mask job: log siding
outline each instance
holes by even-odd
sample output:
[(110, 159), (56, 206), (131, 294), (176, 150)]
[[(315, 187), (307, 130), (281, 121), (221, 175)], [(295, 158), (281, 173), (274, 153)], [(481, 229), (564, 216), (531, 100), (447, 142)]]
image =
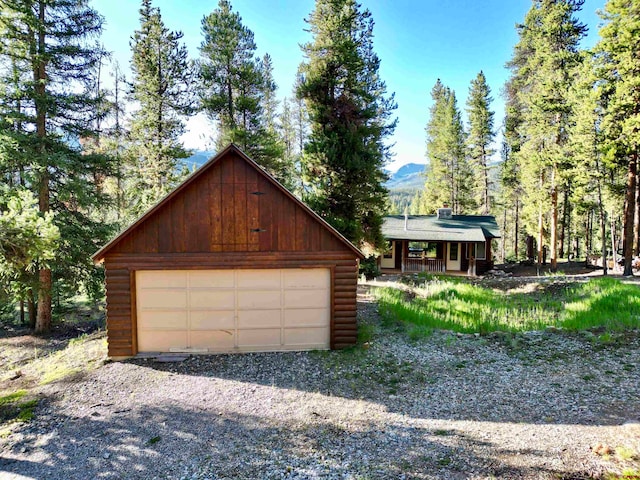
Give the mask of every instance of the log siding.
[(337, 349), (353, 345), (357, 339), (356, 294), (359, 260), (363, 257), (359, 251), (237, 149), (232, 145), (209, 162), (131, 227), (96, 254), (94, 260), (104, 262), (106, 273), (108, 352), (110, 357), (129, 357), (137, 354), (136, 298), (135, 272), (139, 270), (232, 269), (329, 268), (331, 272), (330, 348)]

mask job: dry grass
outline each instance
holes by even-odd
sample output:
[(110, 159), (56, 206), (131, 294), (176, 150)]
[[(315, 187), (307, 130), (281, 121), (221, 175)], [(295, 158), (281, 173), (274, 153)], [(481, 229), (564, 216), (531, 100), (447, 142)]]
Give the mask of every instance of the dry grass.
[(71, 377), (101, 366), (106, 359), (106, 336), (104, 330), (91, 334), (65, 340), (49, 339), (27, 335), (0, 338), (0, 436), (7, 436), (16, 424), (29, 421), (33, 418), (35, 409), (40, 399), (39, 387), (55, 382), (67, 380)]

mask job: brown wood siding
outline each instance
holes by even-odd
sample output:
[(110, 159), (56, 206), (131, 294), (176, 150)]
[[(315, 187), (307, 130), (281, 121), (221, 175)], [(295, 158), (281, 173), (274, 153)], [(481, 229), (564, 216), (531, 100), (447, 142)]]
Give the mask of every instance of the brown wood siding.
[(108, 341), (108, 352), (109, 356), (127, 356), (132, 355), (135, 350), (135, 346), (133, 340), (136, 333), (133, 327), (134, 319), (132, 315), (132, 310), (131, 277), (129, 269), (125, 266), (120, 265), (116, 266), (105, 262), (106, 274), (107, 321)]
[(285, 195), (273, 182), (236, 154), (232, 152), (221, 159), (156, 212), (128, 234), (110, 250), (109, 254), (124, 253), (181, 253), (246, 252), (250, 251), (265, 252), (351, 251), (346, 245), (315, 218)]
[(351, 252), (312, 252), (222, 252), (213, 254), (193, 253), (174, 253), (158, 254), (150, 253), (120, 254), (110, 253), (105, 259), (107, 286), (107, 309), (108, 353), (113, 357), (136, 355), (135, 297), (135, 286), (131, 278), (135, 270), (188, 269), (284, 268), (312, 268), (323, 267), (332, 269), (332, 284), (331, 333), (330, 342), (331, 348), (338, 349), (354, 345), (357, 340), (356, 292), (358, 275), (357, 260)]

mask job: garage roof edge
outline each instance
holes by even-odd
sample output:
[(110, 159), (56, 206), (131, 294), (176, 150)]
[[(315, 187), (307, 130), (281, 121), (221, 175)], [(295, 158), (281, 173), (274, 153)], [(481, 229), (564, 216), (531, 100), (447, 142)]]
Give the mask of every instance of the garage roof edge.
[(91, 257), (94, 263), (100, 263), (109, 251), (127, 235), (139, 226), (212, 166), (229, 153), (234, 152), (240, 156), (275, 185), (283, 193), (318, 221), (361, 259), (365, 258), (364, 254), (351, 242), (319, 215), (294, 195), (269, 173), (265, 170), (257, 163), (249, 157), (235, 144), (231, 143), (190, 175), (180, 184), (130, 225), (95, 253)]

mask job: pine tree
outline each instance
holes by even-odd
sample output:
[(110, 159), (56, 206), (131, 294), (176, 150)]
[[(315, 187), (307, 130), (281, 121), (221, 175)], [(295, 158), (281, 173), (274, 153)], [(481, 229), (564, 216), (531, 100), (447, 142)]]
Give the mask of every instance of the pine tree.
[(275, 96), (276, 86), (273, 80), (271, 61), (269, 55), (262, 61), (255, 57), (256, 48), (253, 32), (242, 24), (242, 19), (239, 13), (233, 11), (229, 0), (220, 0), (217, 9), (202, 19), (202, 31), (204, 38), (200, 48), (201, 57), (200, 68), (200, 93), (202, 108), (212, 120), (216, 121), (219, 129), (218, 147), (221, 148), (230, 142), (237, 144), (244, 152), (283, 182), (289, 183), (289, 166), (285, 164), (283, 157), (283, 147), (275, 131), (276, 111)]
[(190, 156), (180, 141), (180, 136), (184, 131), (184, 117), (192, 113), (193, 100), (192, 96), (193, 70), (186, 47), (180, 43), (183, 33), (171, 31), (165, 26), (159, 8), (152, 7), (151, 0), (142, 0), (140, 11), (140, 28), (134, 32), (130, 43), (132, 51), (132, 96), (140, 108), (132, 115), (130, 131), (133, 180), (129, 189), (129, 213), (136, 217), (171, 190), (177, 182), (178, 160)]
[(22, 308), (20, 317), (24, 320), (23, 301), (28, 300), (30, 313), (30, 326), (34, 328), (36, 322), (34, 304), (32, 296), (34, 290), (37, 290), (37, 282), (34, 274), (41, 266), (50, 266), (50, 262), (55, 258), (59, 240), (59, 230), (53, 221), (53, 212), (49, 211), (42, 215), (39, 209), (38, 200), (31, 191), (23, 187), (0, 189), (0, 290), (19, 301)]
[(425, 173), (426, 177), (425, 187), (417, 210), (426, 213), (432, 213), (445, 204), (449, 205), (455, 214), (466, 213), (476, 208), (472, 197), (472, 189), (473, 185), (472, 172), (467, 161), (465, 149), (465, 134), (460, 112), (458, 108), (455, 93), (438, 79), (431, 92), (433, 103), (430, 109), (430, 117), (426, 128), (427, 140), (427, 156), (429, 163)]
[(521, 258), (520, 243), (520, 235), (522, 219), (522, 208), (523, 186), (518, 155), (524, 140), (521, 130), (525, 108), (518, 93), (525, 88), (525, 84), (527, 72), (527, 59), (533, 50), (529, 43), (529, 38), (521, 34), (525, 25), (519, 25), (520, 42), (515, 46), (513, 57), (507, 65), (513, 73), (503, 88), (502, 95), (505, 101), (505, 113), (500, 171), (500, 194), (503, 205), (503, 242), (507, 241), (506, 221), (505, 216), (510, 213), (513, 227), (510, 241), (513, 247), (513, 255), (515, 259)]
[(603, 162), (602, 153), (603, 136), (602, 127), (602, 110), (600, 102), (600, 95), (601, 89), (597, 87), (598, 79), (595, 73), (597, 70), (592, 53), (584, 53), (585, 58), (580, 68), (576, 73), (576, 79), (570, 93), (570, 100), (573, 106), (574, 120), (569, 130), (569, 140), (575, 166), (572, 176), (572, 184), (575, 190), (570, 203), (576, 203), (578, 207), (585, 207), (589, 212), (597, 211), (600, 225), (600, 249), (604, 275), (607, 275), (607, 205), (612, 203), (610, 194), (612, 190), (606, 179), (612, 175)]
[(599, 70), (603, 85), (604, 109), (603, 126), (606, 148), (606, 160), (612, 165), (623, 165), (626, 170), (623, 246), (624, 254), (624, 275), (632, 275), (634, 216), (636, 200), (636, 185), (638, 173), (638, 157), (640, 149), (640, 85), (638, 74), (640, 70), (640, 36), (638, 32), (640, 25), (640, 5), (637, 1), (623, 0), (608, 0), (603, 13), (604, 25), (600, 31), (601, 40), (596, 49), (601, 66)]
[(381, 248), (383, 241), (381, 230), (382, 218), (387, 202), (387, 191), (382, 183), (387, 179), (382, 167), (390, 157), (389, 148), (383, 141), (394, 131), (396, 121), (390, 119), (395, 106), (393, 96), (387, 97), (385, 84), (379, 77), (380, 60), (373, 50), (373, 20), (369, 11), (353, 0), (316, 0), (315, 8), (307, 20), (313, 40), (301, 46), (307, 60), (298, 68), (301, 75), (298, 90), (298, 97), (306, 101), (311, 127), (303, 158), (303, 166), (308, 201), (323, 217), (349, 239), (357, 244), (367, 242)]
[(0, 62), (14, 66), (21, 72), (13, 80), (13, 92), (21, 91), (19, 97), (4, 94), (0, 100), (1, 118), (10, 119), (11, 128), (3, 121), (3, 143), (20, 152), (18, 169), (9, 175), (37, 195), (39, 211), (44, 218), (53, 211), (53, 221), (60, 231), (60, 247), (50, 265), (40, 265), (38, 273), (37, 315), (36, 332), (48, 331), (52, 318), (52, 289), (77, 291), (78, 283), (89, 280), (95, 271), (88, 258), (110, 232), (109, 226), (97, 221), (90, 213), (94, 207), (105, 203), (93, 180), (111, 173), (108, 159), (83, 151), (82, 142), (95, 136), (96, 116), (100, 114), (102, 98), (94, 91), (95, 67), (104, 55), (101, 47), (89, 42), (100, 34), (103, 19), (83, 0), (7, 0), (0, 7)]
[(490, 192), (490, 182), (489, 161), (494, 152), (491, 145), (495, 136), (494, 127), (494, 112), (489, 108), (492, 101), (490, 88), (487, 84), (485, 74), (481, 71), (474, 80), (472, 80), (467, 101), (467, 110), (469, 123), (467, 143), (472, 165), (475, 175), (475, 200), (479, 207), (479, 213), (487, 214), (491, 211)]
[(534, 0), (533, 5), (519, 29), (520, 40), (514, 51), (514, 60), (510, 63), (517, 92), (521, 118), (520, 131), (522, 143), (516, 155), (520, 167), (530, 222), (537, 216), (538, 246), (538, 262), (541, 262), (547, 222), (544, 220), (548, 211), (550, 215), (549, 225), (551, 269), (555, 271), (557, 264), (559, 192), (566, 184), (566, 172), (570, 171), (570, 153), (568, 148), (567, 133), (571, 118), (571, 106), (567, 97), (573, 78), (574, 71), (581, 59), (577, 46), (587, 30), (574, 16), (581, 6), (584, 0)]
[(272, 133), (277, 132), (278, 126), (278, 101), (276, 96), (277, 86), (273, 76), (273, 65), (271, 57), (268, 53), (264, 55), (260, 64), (260, 69), (263, 76), (263, 84), (261, 98), (261, 103), (264, 114), (264, 123), (267, 130)]

